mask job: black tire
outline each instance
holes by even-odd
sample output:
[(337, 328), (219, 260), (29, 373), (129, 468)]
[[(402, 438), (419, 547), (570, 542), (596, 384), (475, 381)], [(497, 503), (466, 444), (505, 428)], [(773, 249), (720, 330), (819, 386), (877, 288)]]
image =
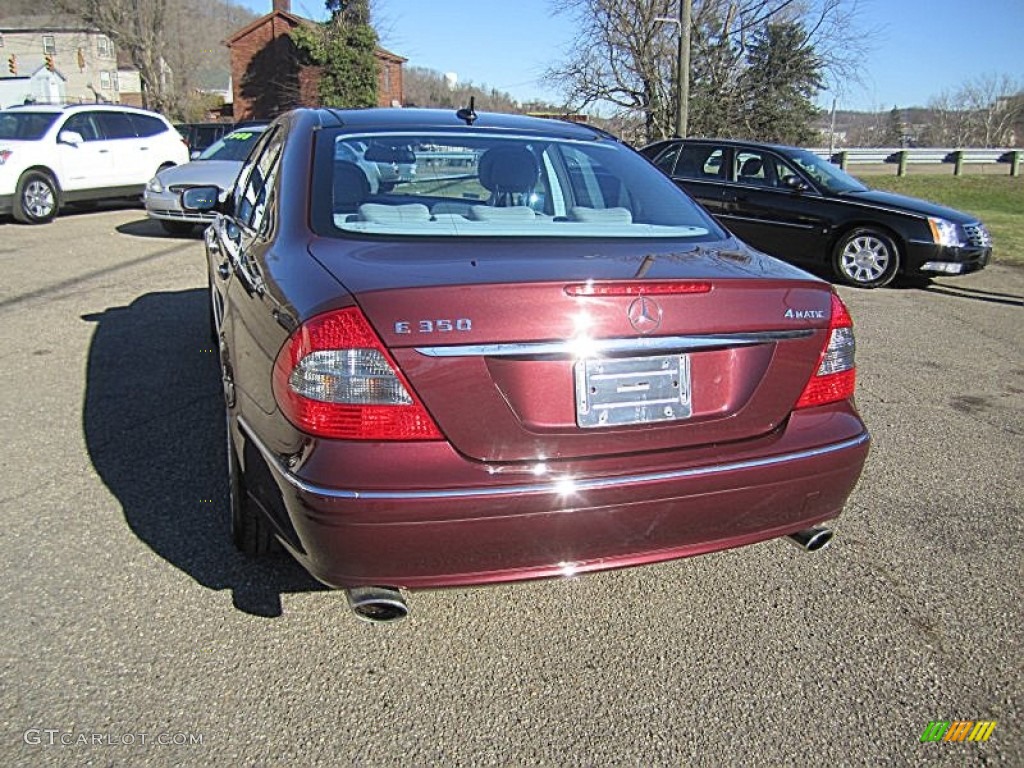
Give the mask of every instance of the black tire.
[(277, 550), (277, 542), (268, 523), (264, 518), (257, 505), (248, 494), (245, 481), (245, 474), (238, 457), (231, 434), (230, 415), (227, 420), (227, 448), (229, 491), (229, 505), (231, 516), (231, 530), (233, 542), (236, 548), (247, 555), (255, 557), (266, 555)]
[(832, 261), (833, 274), (841, 281), (852, 286), (871, 289), (884, 286), (892, 282), (899, 270), (900, 264), (899, 250), (890, 236), (874, 228), (865, 227), (855, 229), (845, 235), (837, 244), (834, 250)]
[(19, 222), (31, 224), (41, 224), (50, 222), (56, 215), (59, 207), (56, 183), (47, 173), (40, 171), (28, 171), (22, 175), (17, 184), (13, 209), (13, 216)]
[(180, 222), (176, 221), (160, 220), (160, 224), (166, 233), (173, 236), (186, 236), (191, 235), (194, 229), (195, 225), (189, 222)]

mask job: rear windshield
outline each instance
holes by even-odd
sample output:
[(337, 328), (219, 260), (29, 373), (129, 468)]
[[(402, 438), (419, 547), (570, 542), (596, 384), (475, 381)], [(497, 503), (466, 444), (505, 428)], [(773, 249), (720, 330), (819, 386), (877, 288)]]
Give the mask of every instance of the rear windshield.
[(509, 135), (484, 135), (468, 133), (413, 134), (323, 135), (318, 150), (313, 225), (325, 234), (351, 235), (651, 238), (722, 238), (722, 231), (685, 194), (640, 156), (616, 142), (605, 140), (584, 141)]
[(60, 114), (55, 112), (49, 112), (6, 111), (0, 113), (0, 139), (19, 140), (39, 140), (56, 120)]
[(220, 139), (202, 152), (197, 159), (202, 160), (243, 161), (263, 131), (262, 127), (258, 130), (237, 130)]

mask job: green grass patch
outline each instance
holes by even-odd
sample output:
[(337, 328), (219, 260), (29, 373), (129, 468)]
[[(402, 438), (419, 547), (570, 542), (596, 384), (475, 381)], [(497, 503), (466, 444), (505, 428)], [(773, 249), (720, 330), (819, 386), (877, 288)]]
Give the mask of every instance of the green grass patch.
[(967, 212), (978, 217), (989, 229), (994, 241), (993, 257), (995, 261), (1024, 265), (1024, 177), (980, 175), (974, 176), (942, 176), (919, 175), (902, 177), (888, 176), (861, 177), (862, 182), (873, 188), (916, 197)]

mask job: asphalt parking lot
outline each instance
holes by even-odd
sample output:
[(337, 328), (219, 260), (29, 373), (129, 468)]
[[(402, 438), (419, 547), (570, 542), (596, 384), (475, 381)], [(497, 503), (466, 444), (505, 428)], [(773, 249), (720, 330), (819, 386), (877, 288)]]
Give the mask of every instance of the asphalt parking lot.
[[(167, 238), (136, 208), (64, 216), (43, 228), (0, 223), (0, 413), (5, 454), (0, 462), (0, 512), (5, 520), (1, 764), (9, 766), (331, 765), (772, 766), (1024, 764), (1021, 555), (1024, 465), (1024, 270), (1001, 266), (911, 289), (841, 290), (858, 325), (858, 404), (875, 439), (867, 468), (827, 551), (808, 556), (782, 541), (677, 562), (569, 580), (411, 594), (411, 619), (394, 626), (366, 625), (349, 615), (343, 595), (323, 590), (284, 556), (255, 564), (233, 550), (228, 539), (219, 374), (207, 336), (205, 277), (200, 240)], [(921, 733), (934, 720), (996, 720), (986, 743), (920, 743)]]

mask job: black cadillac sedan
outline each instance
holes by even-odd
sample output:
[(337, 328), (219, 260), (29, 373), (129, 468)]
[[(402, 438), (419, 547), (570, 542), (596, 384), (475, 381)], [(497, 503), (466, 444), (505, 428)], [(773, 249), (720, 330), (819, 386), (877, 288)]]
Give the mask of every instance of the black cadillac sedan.
[(802, 148), (718, 139), (671, 139), (649, 145), (640, 151), (716, 217), (726, 227), (755, 248), (786, 261), (813, 266), (827, 266), (840, 281), (863, 288), (883, 287), (899, 275), (964, 274), (984, 268), (991, 255), (991, 237), (983, 224), (969, 214), (910, 197), (872, 190), (828, 161)]

